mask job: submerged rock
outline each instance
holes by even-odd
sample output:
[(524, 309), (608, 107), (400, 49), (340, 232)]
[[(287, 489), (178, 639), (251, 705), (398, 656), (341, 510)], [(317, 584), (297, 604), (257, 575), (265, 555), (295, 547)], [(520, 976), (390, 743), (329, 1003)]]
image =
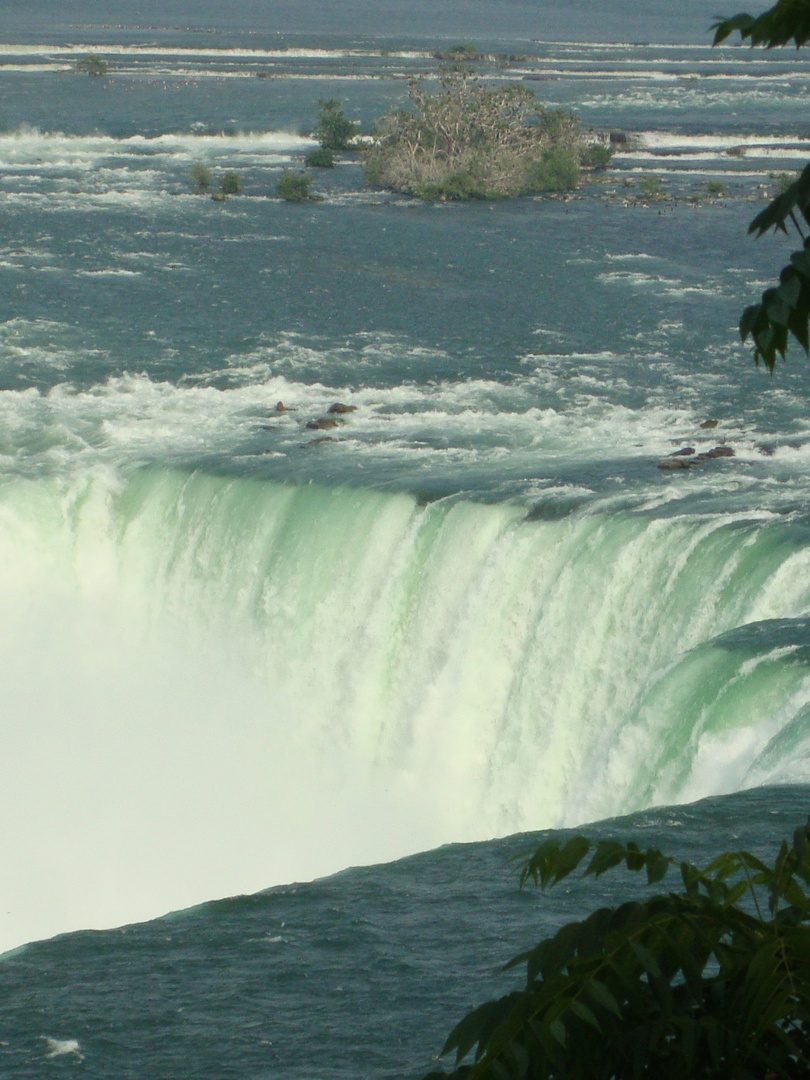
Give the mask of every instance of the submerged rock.
[(338, 427), (339, 422), (337, 419), (327, 416), (308, 421), (306, 425), (306, 430), (326, 430)]
[(348, 405), (338, 402), (331, 405), (327, 411), (328, 414), (345, 414), (357, 411), (357, 407), (352, 405)]
[(711, 460), (722, 458), (727, 458), (735, 456), (735, 452), (731, 446), (719, 445), (710, 450), (699, 453), (695, 453), (694, 447), (685, 447), (674, 452), (669, 456), (658, 462), (658, 468), (664, 470), (676, 470), (687, 469), (694, 465), (699, 465)]
[(718, 425), (718, 419), (707, 419), (699, 425), (702, 430), (708, 430), (716, 428)]

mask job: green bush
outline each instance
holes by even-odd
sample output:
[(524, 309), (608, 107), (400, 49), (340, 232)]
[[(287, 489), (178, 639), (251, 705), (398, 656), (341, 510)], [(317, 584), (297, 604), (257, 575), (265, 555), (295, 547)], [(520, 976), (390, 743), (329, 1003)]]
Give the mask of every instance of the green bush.
[(238, 195), (241, 190), (241, 182), (238, 173), (234, 171), (227, 171), (222, 178), (221, 185), (222, 192), (226, 195)]
[(666, 187), (660, 177), (653, 175), (647, 175), (641, 178), (639, 188), (641, 197), (647, 200), (654, 201), (659, 201), (667, 197)]
[(296, 173), (285, 169), (283, 174), (277, 186), (277, 193), (283, 199), (290, 202), (302, 202), (309, 198), (310, 189), (312, 181), (312, 177), (304, 173)]
[(196, 163), (192, 166), (191, 173), (191, 177), (196, 189), (200, 192), (208, 191), (212, 183), (212, 173), (210, 168), (201, 163)]
[(357, 133), (358, 129), (356, 124), (346, 118), (340, 102), (335, 99), (321, 100), (319, 102), (320, 109), (318, 121), (313, 133), (320, 142), (322, 148), (339, 152), (348, 149), (351, 141)]
[(95, 77), (105, 76), (110, 68), (107, 61), (95, 54), (89, 54), (77, 61), (75, 65), (75, 71)]
[(718, 179), (707, 180), (705, 184), (706, 193), (711, 196), (722, 196), (725, 192), (725, 186), (723, 182)]
[(305, 158), (305, 164), (310, 167), (329, 168), (334, 167), (334, 154), (331, 148), (321, 146), (308, 152)]
[(466, 42), (453, 45), (446, 49), (434, 52), (434, 58), (443, 62), (472, 62), (478, 58), (478, 50), (474, 43), (470, 42)]
[(459, 169), (445, 175), (441, 180), (427, 182), (415, 188), (414, 193), (417, 197), (430, 201), (465, 200), (472, 199), (499, 198), (498, 192), (489, 190), (481, 178), (477, 178), (469, 170)]
[(526, 184), (529, 191), (538, 193), (549, 192), (565, 192), (574, 189), (579, 181), (579, 165), (575, 151), (567, 145), (558, 145), (547, 150), (539, 160), (530, 161), (526, 170)]
[(612, 151), (608, 145), (601, 143), (591, 143), (584, 148), (581, 154), (581, 164), (584, 168), (597, 169), (606, 168), (610, 163), (612, 156)]
[[(723, 853), (705, 869), (664, 856), (660, 851), (604, 839), (596, 844), (582, 836), (544, 842), (522, 867), (521, 884), (531, 879), (544, 888), (565, 880), (589, 856), (585, 876), (597, 877), (617, 867), (645, 873), (648, 886), (658, 884), (674, 868), (679, 874), (682, 888), (597, 910), (516, 956), (506, 968), (526, 967), (526, 986), (470, 1012), (452, 1031), (442, 1053), (456, 1052), (456, 1068), (451, 1074), (432, 1072), (430, 1078), (481, 1080), (806, 1080), (810, 1073), (810, 824), (795, 831), (791, 844), (783, 842), (772, 865), (743, 850)], [(474, 1065), (460, 1064), (474, 1050)]]

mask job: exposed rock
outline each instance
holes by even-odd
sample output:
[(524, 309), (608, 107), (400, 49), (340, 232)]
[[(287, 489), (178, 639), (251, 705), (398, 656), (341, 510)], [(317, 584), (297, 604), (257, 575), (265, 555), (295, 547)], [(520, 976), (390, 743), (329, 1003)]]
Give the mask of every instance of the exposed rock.
[(288, 411), (282, 401), (278, 401), (275, 407), (275, 411), (279, 413), (283, 412)]
[(329, 417), (320, 417), (320, 418), (308, 421), (306, 424), (306, 430), (326, 430), (335, 428), (339, 425), (339, 421), (337, 419)]
[(226, 201), (226, 194), (222, 191), (218, 190), (213, 193), (211, 197), (213, 201), (222, 202)]
[(673, 457), (682, 457), (691, 456), (695, 454), (695, 448), (690, 446), (686, 446), (673, 452), (670, 456)]
[(615, 130), (610, 132), (609, 138), (611, 146), (624, 145), (629, 142), (627, 134), (622, 131)]
[(681, 457), (670, 456), (658, 462), (658, 468), (664, 470), (681, 470), (690, 468), (693, 459), (688, 459)]
[(722, 458), (735, 456), (735, 452), (731, 446), (721, 445), (715, 447), (707, 452), (703, 456), (708, 459)]
[(708, 430), (716, 428), (718, 425), (718, 419), (707, 419), (699, 425), (702, 430)]
[(345, 414), (357, 411), (357, 406), (343, 404), (343, 403), (338, 402), (331, 405), (327, 411), (328, 414)]

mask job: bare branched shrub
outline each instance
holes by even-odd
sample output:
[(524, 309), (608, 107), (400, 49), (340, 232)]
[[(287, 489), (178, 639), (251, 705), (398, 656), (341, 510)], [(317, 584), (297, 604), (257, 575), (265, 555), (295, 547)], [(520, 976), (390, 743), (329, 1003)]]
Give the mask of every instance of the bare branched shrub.
[(543, 191), (571, 190), (578, 183), (580, 166), (588, 163), (588, 150), (599, 139), (583, 132), (577, 116), (564, 110), (546, 110), (527, 87), (517, 84), (494, 88), (485, 86), (469, 73), (446, 73), (436, 93), (427, 93), (415, 79), (409, 85), (412, 108), (395, 111), (378, 122), (373, 143), (366, 153), (366, 177), (371, 184), (428, 199), (498, 198)]

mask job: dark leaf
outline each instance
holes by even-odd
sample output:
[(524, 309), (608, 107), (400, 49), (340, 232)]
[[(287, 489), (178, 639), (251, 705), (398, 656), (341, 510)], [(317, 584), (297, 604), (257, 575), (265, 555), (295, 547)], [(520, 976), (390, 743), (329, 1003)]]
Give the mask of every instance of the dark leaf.
[(553, 873), (552, 884), (556, 884), (572, 873), (589, 852), (591, 844), (587, 838), (580, 836), (576, 836), (567, 841), (561, 850), (555, 864)]
[(614, 996), (598, 979), (591, 979), (586, 984), (584, 988), (586, 992), (593, 1002), (601, 1006), (616, 1016), (621, 1020), (621, 1012)]
[(625, 857), (625, 846), (614, 840), (605, 840), (599, 842), (592, 858), (585, 872), (586, 876), (592, 874), (598, 877), (602, 874), (623, 862)]

